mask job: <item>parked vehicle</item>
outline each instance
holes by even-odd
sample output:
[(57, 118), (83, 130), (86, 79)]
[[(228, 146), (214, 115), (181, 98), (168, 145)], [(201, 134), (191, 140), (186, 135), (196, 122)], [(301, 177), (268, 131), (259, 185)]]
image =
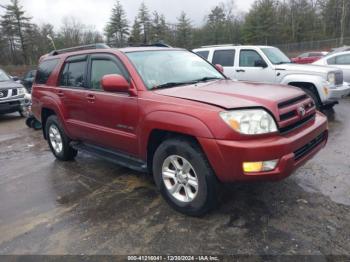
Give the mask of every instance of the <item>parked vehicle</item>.
[(221, 64), (224, 68), (224, 72), (229, 77), (241, 81), (248, 81), (285, 84), (299, 87), (312, 97), (318, 109), (325, 107), (331, 107), (336, 104), (338, 100), (350, 93), (350, 87), (343, 83), (343, 74), (341, 70), (336, 69), (323, 66), (292, 64), (289, 58), (277, 48), (269, 46), (237, 46), (228, 45), (224, 46), (208, 46), (193, 50), (198, 54), (206, 58), (214, 64)]
[(238, 82), (227, 79), (217, 68), (192, 52), (175, 48), (147, 47), (137, 47), (118, 49), (92, 49), (93, 45), (74, 49), (56, 51), (41, 59), (32, 93), (32, 110), (36, 118), (42, 123), (44, 136), (57, 159), (67, 161), (75, 158), (79, 150), (86, 151), (124, 166), (140, 171), (152, 173), (157, 186), (167, 202), (177, 210), (190, 215), (201, 215), (217, 204), (218, 182), (270, 180), (280, 180), (290, 175), (325, 146), (328, 135), (326, 117), (315, 109), (313, 101), (299, 88), (276, 85)]
[(32, 86), (35, 78), (36, 72), (36, 70), (32, 70), (28, 72), (27, 72), (23, 78), (22, 81), (22, 83), (29, 93), (31, 93)]
[(341, 69), (343, 71), (344, 81), (349, 82), (350, 82), (350, 51), (345, 51), (347, 52), (337, 52), (322, 58), (314, 63), (312, 64), (319, 65), (324, 65), (333, 67)]
[(325, 56), (329, 52), (307, 52), (302, 54), (297, 57), (291, 59), (291, 60), (293, 63), (304, 64), (309, 64), (314, 62)]
[(5, 114), (9, 113), (18, 112), (25, 118), (27, 110), (29, 100), (25, 97), (27, 93), (25, 88), (20, 84), (16, 82), (4, 71), (0, 69), (0, 114)]

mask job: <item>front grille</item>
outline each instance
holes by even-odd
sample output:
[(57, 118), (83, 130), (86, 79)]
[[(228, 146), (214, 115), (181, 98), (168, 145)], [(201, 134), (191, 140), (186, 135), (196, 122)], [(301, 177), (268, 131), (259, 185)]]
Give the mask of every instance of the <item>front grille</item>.
[(0, 100), (2, 98), (6, 98), (8, 95), (8, 90), (0, 90)]
[(342, 85), (343, 83), (343, 72), (336, 72), (335, 75), (335, 85)]
[(301, 96), (282, 102), (278, 104), (278, 108), (283, 108), (296, 103), (301, 101), (307, 99), (307, 95), (306, 94)]
[(289, 132), (302, 126), (310, 121), (315, 118), (316, 112), (315, 105), (313, 101), (308, 95), (305, 94), (282, 102), (278, 103), (279, 115), (279, 122), (278, 120), (279, 129), (282, 134)]
[(295, 161), (297, 161), (301, 159), (308, 154), (315, 148), (319, 145), (324, 141), (326, 140), (327, 136), (327, 132), (325, 132), (318, 136), (307, 144), (302, 147), (294, 152), (294, 157)]

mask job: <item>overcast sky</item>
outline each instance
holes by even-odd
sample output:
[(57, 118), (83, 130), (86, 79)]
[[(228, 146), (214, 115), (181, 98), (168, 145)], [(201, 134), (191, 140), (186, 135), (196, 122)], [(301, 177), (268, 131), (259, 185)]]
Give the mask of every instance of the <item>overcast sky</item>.
[[(57, 30), (61, 24), (62, 18), (66, 16), (73, 16), (79, 19), (82, 23), (95, 26), (96, 30), (97, 29), (102, 31), (108, 19), (115, 0), (19, 0), (24, 7), (28, 15), (33, 17), (34, 22), (39, 23), (50, 23), (54, 25)], [(175, 22), (181, 11), (185, 11), (190, 17), (194, 25), (201, 24), (205, 15), (210, 9), (222, 0), (144, 0), (150, 11), (156, 10), (164, 14), (169, 22)], [(137, 13), (139, 6), (143, 0), (121, 0), (120, 1), (127, 13), (129, 22), (132, 22)], [(254, 0), (235, 0), (237, 10), (242, 11), (248, 11)], [(6, 4), (10, 2), (9, 0), (0, 0), (0, 4)], [(0, 9), (1, 13), (4, 12)]]

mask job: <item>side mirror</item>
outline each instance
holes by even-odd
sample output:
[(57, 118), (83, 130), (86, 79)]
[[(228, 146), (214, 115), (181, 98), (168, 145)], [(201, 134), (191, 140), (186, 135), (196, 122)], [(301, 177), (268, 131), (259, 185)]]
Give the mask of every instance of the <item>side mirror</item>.
[(219, 72), (224, 73), (224, 70), (223, 66), (219, 64), (215, 64), (215, 67)]
[(255, 67), (259, 67), (266, 68), (268, 66), (265, 61), (261, 60), (256, 60), (254, 65)]
[(14, 81), (18, 81), (21, 79), (17, 76), (11, 76), (12, 80)]
[(126, 79), (122, 76), (117, 74), (112, 74), (103, 76), (101, 81), (101, 85), (104, 91), (109, 92), (128, 92), (129, 90), (129, 86), (130, 86)]

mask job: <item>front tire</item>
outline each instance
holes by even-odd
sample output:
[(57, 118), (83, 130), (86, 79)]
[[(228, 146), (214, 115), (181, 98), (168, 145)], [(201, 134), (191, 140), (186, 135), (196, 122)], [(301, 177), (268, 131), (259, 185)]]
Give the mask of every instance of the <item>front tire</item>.
[(207, 159), (198, 144), (186, 138), (175, 138), (164, 141), (158, 148), (155, 153), (153, 160), (153, 175), (157, 186), (165, 200), (176, 210), (184, 214), (194, 216), (201, 216), (217, 205), (217, 189), (218, 183), (215, 175)]
[(313, 91), (307, 89), (303, 89), (303, 91), (313, 99), (315, 106), (317, 110), (321, 110), (322, 105), (317, 96)]
[(58, 119), (54, 114), (47, 119), (45, 129), (46, 138), (47, 138), (49, 146), (52, 152), (56, 158), (62, 161), (70, 161), (74, 159), (75, 158), (77, 154), (77, 150), (73, 149), (69, 144), (70, 143), (70, 139), (68, 137), (65, 133)]

